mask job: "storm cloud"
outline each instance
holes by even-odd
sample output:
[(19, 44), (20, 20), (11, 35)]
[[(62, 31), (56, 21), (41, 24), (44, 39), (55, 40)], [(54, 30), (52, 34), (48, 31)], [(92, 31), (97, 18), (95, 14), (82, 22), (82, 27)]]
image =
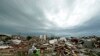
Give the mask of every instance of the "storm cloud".
[(54, 32), (62, 34), (73, 35), (73, 36), (78, 35), (76, 36), (81, 35), (89, 35), (93, 34), (98, 35), (100, 34), (100, 24), (99, 26), (100, 22), (99, 23), (100, 19), (100, 1), (98, 0), (0, 0), (0, 33), (16, 33), (20, 32), (24, 33), (25, 32), (29, 33), (38, 32), (50, 32), (54, 33)]

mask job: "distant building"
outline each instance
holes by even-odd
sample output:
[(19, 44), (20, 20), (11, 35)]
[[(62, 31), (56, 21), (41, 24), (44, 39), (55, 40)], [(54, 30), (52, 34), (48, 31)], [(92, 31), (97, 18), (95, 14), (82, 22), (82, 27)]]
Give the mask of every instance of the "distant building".
[(47, 40), (47, 35), (40, 35), (40, 39), (45, 40)]
[(47, 35), (40, 35), (40, 41), (42, 44), (47, 42)]

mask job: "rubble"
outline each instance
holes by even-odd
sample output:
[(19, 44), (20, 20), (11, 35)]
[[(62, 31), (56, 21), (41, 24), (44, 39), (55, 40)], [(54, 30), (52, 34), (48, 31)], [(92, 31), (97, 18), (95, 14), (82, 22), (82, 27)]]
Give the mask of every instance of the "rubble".
[[(97, 38), (69, 38), (69, 39), (64, 37), (58, 38), (53, 38), (51, 39), (47, 38), (47, 35), (43, 35), (43, 37), (41, 34), (40, 38), (38, 37), (33, 37), (32, 39), (28, 40), (24, 38), (24, 41), (21, 37), (21, 40), (20, 37), (16, 38), (18, 37), (14, 38), (14, 37), (11, 39), (5, 42), (3, 41), (0, 42), (0, 52), (4, 53), (2, 54), (11, 55), (12, 53), (12, 56), (17, 56), (15, 55), (19, 56), (21, 55), (24, 56), (34, 56), (32, 55), (37, 56), (91, 56), (89, 55), (94, 56), (99, 56), (100, 54), (99, 55), (100, 51), (100, 40)], [(8, 42), (10, 42), (8, 43), (10, 44), (4, 44), (6, 43)], [(11, 42), (8, 41), (13, 41)], [(3, 51), (6, 50), (8, 51)]]

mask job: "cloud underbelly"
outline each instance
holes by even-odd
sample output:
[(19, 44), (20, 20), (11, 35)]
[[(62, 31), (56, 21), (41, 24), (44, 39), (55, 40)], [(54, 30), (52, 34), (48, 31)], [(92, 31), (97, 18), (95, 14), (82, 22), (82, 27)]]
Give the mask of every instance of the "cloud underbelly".
[(88, 0), (81, 1), (79, 0), (75, 0), (72, 4), (71, 2), (71, 6), (68, 6), (70, 5), (65, 3), (69, 1), (63, 0), (48, 0), (48, 3), (47, 0), (45, 4), (44, 1), (42, 5), (41, 4), (41, 9), (42, 9), (45, 15), (46, 19), (49, 19), (47, 20), (55, 24), (56, 27), (63, 28), (72, 28), (72, 27), (81, 25), (85, 22), (89, 20), (94, 16), (92, 15), (96, 15), (95, 14), (98, 10), (97, 11), (98, 6), (97, 5), (97, 1), (95, 0), (90, 0), (92, 1)]

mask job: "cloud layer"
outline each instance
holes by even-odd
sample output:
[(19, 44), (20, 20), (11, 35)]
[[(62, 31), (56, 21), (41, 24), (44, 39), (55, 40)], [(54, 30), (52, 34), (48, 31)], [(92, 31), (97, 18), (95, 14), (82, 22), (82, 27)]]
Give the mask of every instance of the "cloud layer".
[(100, 1), (98, 0), (1, 0), (0, 3), (0, 32), (3, 33), (8, 33), (25, 32), (30, 32), (28, 33), (37, 32), (55, 32), (63, 34), (66, 33), (64, 34), (75, 35), (82, 35), (86, 34), (87, 35), (91, 34), (95, 34), (99, 35), (100, 33), (100, 24), (99, 26), (100, 17), (99, 12), (100, 14)]

